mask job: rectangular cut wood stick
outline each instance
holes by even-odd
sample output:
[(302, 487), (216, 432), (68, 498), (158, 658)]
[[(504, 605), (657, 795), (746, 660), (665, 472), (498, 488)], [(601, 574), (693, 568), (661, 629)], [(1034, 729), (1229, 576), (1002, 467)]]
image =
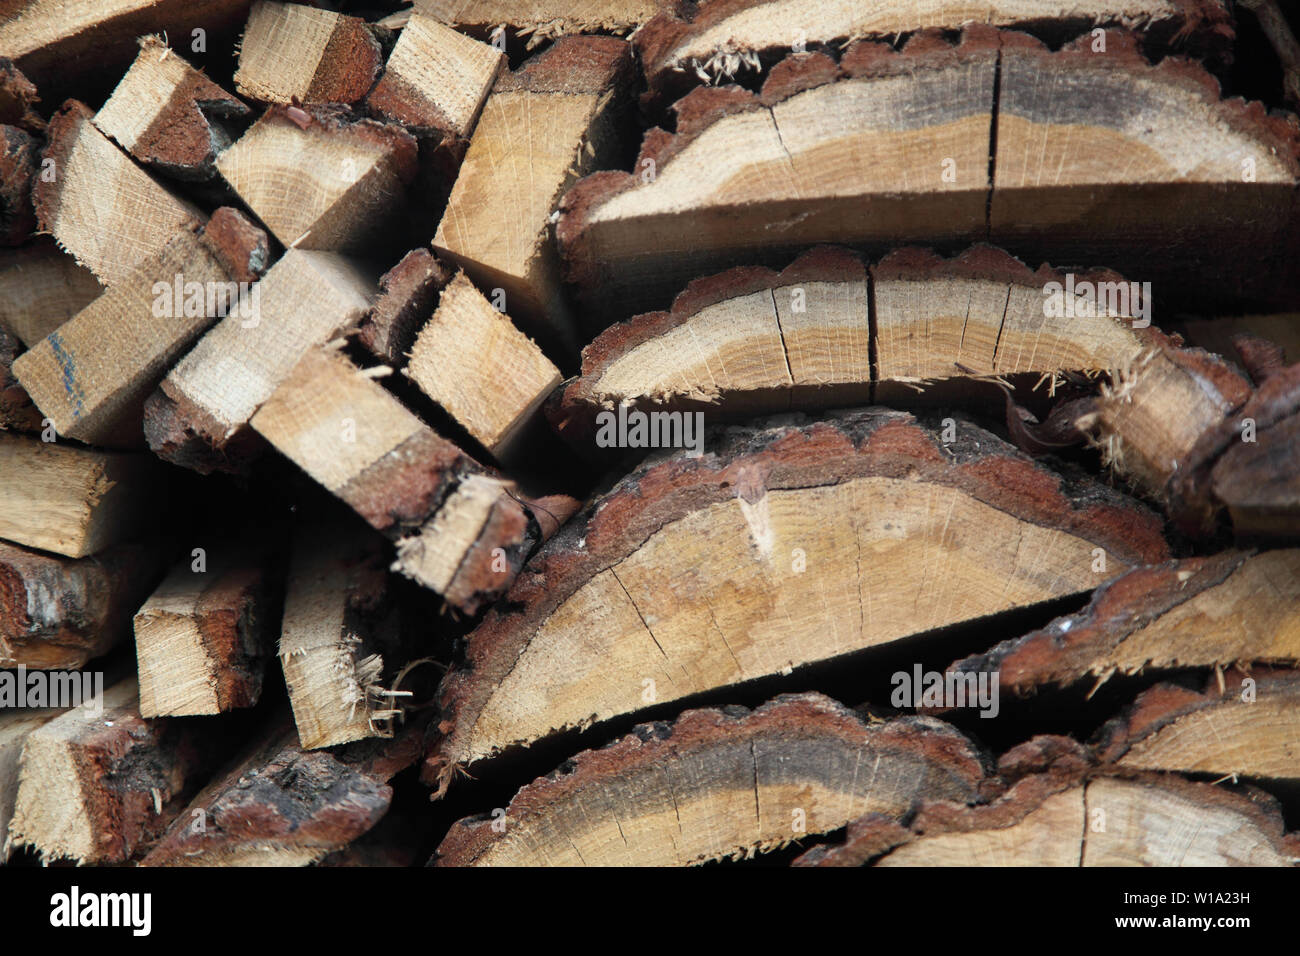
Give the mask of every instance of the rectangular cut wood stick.
[(381, 78), (367, 98), (367, 106), (384, 116), (423, 131), (435, 132), (449, 140), (465, 140), (472, 133), (486, 97), (505, 63), (505, 54), (496, 48), (464, 35), (434, 19), (413, 15), (401, 32)]
[(388, 708), (378, 683), (384, 672), (383, 646), (396, 630), (396, 618), (390, 607), (386, 612), (386, 573), (375, 540), (361, 538), (337, 528), (318, 528), (300, 535), (291, 565), (279, 643), (279, 654), (301, 746), (308, 750), (384, 735)]
[(506, 310), (549, 346), (575, 347), (571, 316), (562, 296), (549, 221), (560, 195), (576, 178), (608, 155), (631, 79), (631, 60), (627, 43), (609, 37), (571, 37), (560, 41), (513, 73), (501, 77), (487, 101), (433, 243), (436, 251), (460, 264), (485, 290), (504, 289)]
[(142, 715), (146, 717), (215, 714), (256, 704), (260, 696), (267, 657), (272, 654), (273, 608), (264, 557), (229, 545), (204, 556), (205, 568), (196, 571), (191, 557), (179, 563), (133, 617)]
[(8, 832), (18, 791), (20, 760), (23, 746), (29, 734), (43, 726), (62, 712), (58, 709), (46, 708), (8, 711), (0, 712), (0, 865), (8, 861), (11, 849)]
[(268, 110), (238, 141), (217, 158), (217, 169), (239, 196), (287, 248), (367, 251), (399, 214), (407, 186), (418, 172), (416, 139), (396, 125), (358, 119), (342, 108), (317, 107), (310, 111), (277, 107)]
[(500, 462), (511, 461), (524, 433), (537, 422), (537, 410), (562, 379), (558, 370), (508, 316), (494, 307), (462, 272), (442, 291), (437, 309), (416, 340), (405, 374), (453, 417)]
[(105, 654), (129, 633), (131, 616), (162, 576), (171, 548), (162, 540), (117, 545), (88, 558), (71, 559), (0, 543), (0, 667), (8, 668), (20, 665), (34, 669), (80, 669), (90, 660)]
[[(166, 371), (195, 339), (227, 313), (241, 314), (240, 298), (252, 298), (251, 284), (268, 255), (267, 235), (233, 208), (221, 207), (200, 235), (183, 228), (158, 252), (148, 256), (129, 271), (128, 276), (32, 348), (15, 363), (16, 377), (62, 436), (105, 447), (143, 446), (143, 404)], [(251, 314), (251, 303), (243, 302), (241, 311)]]
[(34, 345), (88, 305), (103, 292), (103, 288), (93, 274), (60, 249), (51, 237), (39, 237), (31, 243), (16, 249), (0, 251), (0, 327), (6, 328), (27, 347)]
[(141, 162), (180, 179), (209, 180), (216, 174), (214, 163), (216, 155), (231, 144), (231, 137), (224, 121), (248, 115), (248, 107), (196, 70), (158, 36), (141, 37), (139, 54), (116, 89), (94, 118), (95, 125)]
[(107, 286), (128, 279), (132, 268), (149, 255), (156, 254), (179, 229), (201, 227), (207, 217), (191, 203), (177, 198), (145, 172), (93, 124), (90, 108), (77, 101), (70, 101), (51, 119), (44, 159), (53, 163), (51, 180), (38, 175), (33, 192), (40, 229), (49, 233)]
[(14, 845), (31, 845), (45, 860), (70, 859), (82, 863), (124, 863), (160, 834), (183, 804), (189, 780), (222, 758), (217, 728), (166, 720), (144, 721), (139, 712), (136, 679), (132, 676), (109, 686), (92, 706), (77, 706), (29, 734), (23, 748), (18, 792), (10, 832)]
[(302, 4), (259, 0), (251, 9), (239, 51), (239, 65), (234, 77), (238, 93), (259, 101), (279, 104), (356, 103), (371, 89), (382, 66), (381, 47), (362, 19)]
[(149, 455), (95, 451), (0, 433), (0, 539), (76, 558), (95, 553), (111, 545), (155, 529), (163, 517), (158, 493), (164, 488), (165, 474)]
[(322, 349), (309, 352), (252, 420), (253, 427), (274, 446), (398, 545), (395, 569), (443, 596), (450, 605), (468, 613), (503, 592), (536, 542), (539, 530), (531, 511), (512, 494), (511, 487), (422, 422), (383, 387), (334, 350)]
[(248, 421), (308, 349), (332, 339), (356, 325), (367, 314), (376, 291), (375, 278), (366, 267), (334, 253), (290, 249), (255, 287), (256, 307), (252, 315), (232, 314), (220, 322), (174, 367), (145, 406), (145, 431), (151, 448), (164, 459), (202, 471), (242, 469), (250, 453)]

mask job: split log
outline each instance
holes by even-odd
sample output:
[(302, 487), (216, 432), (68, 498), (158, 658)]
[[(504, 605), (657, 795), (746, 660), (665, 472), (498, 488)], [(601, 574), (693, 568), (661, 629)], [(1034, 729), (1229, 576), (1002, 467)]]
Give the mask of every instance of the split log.
[(101, 452), (0, 433), (0, 536), (7, 541), (76, 558), (95, 553), (114, 544), (159, 528), (164, 517), (158, 495), (165, 477), (150, 456), (124, 453)]
[(438, 21), (416, 13), (404, 27), (390, 55), (383, 75), (366, 99), (367, 106), (382, 116), (450, 141), (466, 141), (473, 131), (486, 98), (506, 62), (503, 52), (446, 26)]
[(44, 90), (47, 83), (66, 83), (130, 60), (135, 53), (138, 36), (167, 33), (188, 38), (195, 27), (216, 34), (232, 28), (248, 10), (249, 0), (105, 0), (71, 7), (63, 0), (30, 0), (6, 10), (6, 18), (0, 22), (0, 50)]
[(1084, 611), (1057, 619), (1046, 627), (950, 665), (949, 671), (997, 673), (1001, 693), (1025, 698), (1047, 685), (1067, 685), (1090, 677), (1102, 682), (1114, 673), (1133, 674), (1145, 668), (1222, 667), (1256, 662), (1291, 666), (1300, 661), (1300, 549), (1255, 553), (1232, 551), (1136, 569), (1102, 586)]
[(1025, 777), (992, 804), (971, 807), (950, 801), (925, 801), (907, 829), (879, 816), (851, 823), (845, 843), (813, 849), (795, 861), (798, 866), (857, 866), (874, 860), (876, 866), (1290, 866), (1293, 854), (1284, 835), (1283, 819), (1276, 801), (1256, 789), (1237, 792), (1167, 776), (1145, 775), (1129, 778), (1102, 776), (1083, 782), (1047, 775)]
[(406, 184), (416, 175), (416, 141), (399, 127), (351, 117), (345, 112), (320, 106), (310, 111), (276, 107), (269, 109), (240, 139), (217, 158), (217, 169), (245, 203), (287, 248), (363, 252), (369, 249), (400, 207)]
[(369, 313), (360, 323), (355, 336), (356, 341), (382, 362), (396, 369), (405, 365), (417, 333), (432, 312), (442, 289), (450, 278), (450, 271), (425, 249), (414, 249), (379, 279), (379, 295)]
[(955, 440), (944, 445), (936, 428), (901, 412), (869, 407), (806, 423), (776, 419), (711, 435), (698, 459), (681, 454), (648, 461), (592, 503), (540, 552), (506, 597), (469, 638), (465, 663), (449, 672), (441, 692), (444, 735), (425, 770), (445, 788), (455, 768), (552, 733), (954, 624), (1085, 591), (1134, 565), (1160, 561), (1168, 554), (1156, 518), (1143, 508), (1080, 475), (1064, 483), (994, 436), (965, 422), (954, 422)]
[(1185, 463), (1198, 439), (1242, 407), (1251, 395), (1251, 384), (1235, 367), (1206, 351), (1181, 347), (1181, 340), (1156, 334), (1150, 338), (1150, 347), (1133, 361), (1117, 368), (1108, 384), (1104, 382), (1095, 411), (1078, 420), (1078, 428), (1093, 435), (1103, 451), (1103, 460), (1144, 492), (1164, 504), (1170, 501), (1169, 485), (1181, 463)]
[[(1216, 527), (1219, 514), (1226, 511), (1239, 540), (1296, 541), (1300, 536), (1300, 462), (1296, 459), (1300, 428), (1300, 364), (1278, 369), (1280, 357), (1272, 354), (1256, 372), (1264, 379), (1256, 391), (1234, 366), (1200, 349), (1180, 348), (1180, 340), (1154, 335), (1152, 348), (1127, 366), (1123, 366), (1103, 389), (1095, 408), (1077, 419), (1077, 426), (1102, 446), (1106, 462), (1162, 503), (1188, 534), (1208, 535)], [(1253, 353), (1242, 359), (1255, 366)]]
[(33, 405), (30, 397), (13, 374), (13, 364), (20, 351), (19, 343), (4, 328), (0, 326), (0, 430), (13, 430), (31, 433), (41, 429), (42, 417), (38, 409)]
[(939, 721), (915, 717), (868, 724), (853, 712), (818, 694), (784, 695), (753, 711), (737, 707), (687, 711), (674, 722), (640, 725), (616, 744), (577, 755), (556, 772), (521, 789), (502, 814), (455, 823), (435, 857), (440, 865), (513, 866), (689, 865), (771, 851), (808, 835), (836, 830), (865, 810), (902, 817), (922, 794), (940, 794), (960, 802), (973, 803), (986, 770), (979, 752), (968, 738)]
[(249, 115), (248, 107), (207, 78), (156, 36), (142, 37), (138, 56), (109, 99), (93, 118), (96, 126), (142, 163), (181, 180), (207, 180), (216, 175), (215, 156), (232, 144), (231, 121)]
[(14, 366), (15, 376), (60, 435), (104, 447), (142, 447), (145, 442), (142, 426), (144, 402), (176, 360), (215, 322), (238, 309), (240, 297), (249, 295), (249, 284), (255, 282), (268, 257), (267, 235), (232, 207), (218, 208), (199, 235), (183, 228), (159, 250), (131, 268), (123, 279), (18, 359)]
[(396, 570), (443, 596), (449, 605), (468, 614), (505, 592), (542, 533), (532, 509), (512, 494), (511, 484), (491, 474), (452, 443), (440, 437), (379, 384), (336, 351), (324, 349), (307, 353), (252, 420), (253, 427), (283, 454), (397, 544)]
[(383, 63), (381, 47), (362, 19), (306, 5), (258, 0), (251, 8), (239, 50), (239, 64), (234, 76), (238, 93), (261, 102), (286, 105), (335, 103), (352, 104), (359, 102), (373, 86)]
[(0, 542), (0, 667), (24, 666), (30, 669), (66, 670), (83, 668), (87, 662), (106, 653), (130, 633), (131, 615), (153, 588), (164, 569), (170, 550), (160, 541), (120, 545), (90, 557), (72, 559), (26, 550)]
[(610, 37), (565, 37), (514, 72), (501, 77), (487, 101), (433, 241), (436, 253), (459, 264), (482, 288), (504, 290), (506, 310), (545, 344), (567, 351), (577, 348), (572, 318), (562, 292), (549, 220), (563, 191), (580, 175), (613, 161), (620, 147), (618, 141), (633, 71), (629, 45)]
[(985, 28), (970, 28), (958, 47), (927, 37), (912, 40), (901, 54), (879, 44), (855, 44), (838, 63), (822, 53), (792, 57), (773, 69), (759, 96), (734, 87), (696, 90), (677, 104), (677, 134), (650, 130), (631, 173), (600, 172), (582, 181), (563, 198), (557, 235), (568, 273), (586, 304), (615, 316), (656, 305), (692, 275), (753, 260), (754, 256), (785, 257), (814, 242), (870, 243), (983, 238), (999, 36)]
[(81, 863), (105, 864), (127, 862), (157, 837), (184, 803), (187, 785), (217, 755), (203, 731), (177, 721), (142, 719), (139, 713), (136, 680), (130, 676), (103, 691), (101, 712), (82, 706), (65, 713), (28, 734), (21, 758), (20, 782), (10, 832), (14, 846), (33, 846), (45, 860), (71, 859)]
[[(914, 35), (900, 53), (878, 43), (855, 43), (838, 62), (821, 53), (794, 55), (774, 66), (759, 95), (732, 87), (695, 90), (677, 104), (677, 133), (653, 129), (632, 171), (595, 173), (566, 194), (556, 231), (568, 274), (586, 305), (615, 317), (657, 306), (693, 274), (757, 260), (773, 262), (815, 242), (839, 242), (872, 249), (914, 241), (950, 243), (984, 237), (1013, 251), (1070, 261), (1124, 261), (1130, 274), (1179, 279), (1183, 287), (1228, 293), (1224, 277), (1265, 279), (1283, 264), (1281, 239), (1300, 182), (1300, 126), (1268, 115), (1259, 104), (1220, 100), (1214, 80), (1192, 62), (1168, 58), (1154, 68), (1134, 50), (1131, 39), (1110, 31), (1105, 56), (1075, 45), (1054, 53), (1024, 35), (971, 25), (955, 47), (927, 31)], [(1216, 275), (1217, 290), (1208, 281), (1188, 287), (1189, 259)], [(1096, 131), (1077, 144), (1080, 126)]]
[(1233, 417), (1221, 421), (1201, 435), (1171, 479), (1172, 512), (1185, 527), (1204, 534), (1215, 527), (1220, 512), (1226, 512), (1238, 541), (1300, 542), (1300, 362), (1283, 369), (1274, 369)]
[(1075, 279), (1046, 265), (1035, 271), (993, 247), (977, 246), (949, 261), (917, 248), (894, 251), (868, 272), (857, 255), (838, 247), (820, 247), (803, 254), (779, 274), (761, 267), (742, 267), (690, 283), (667, 313), (649, 313), (609, 328), (584, 349), (582, 377), (569, 384), (551, 416), (561, 432), (590, 439), (598, 411), (627, 403), (640, 409), (693, 410), (728, 418), (799, 408), (823, 408), (872, 400), (895, 404), (919, 403), (924, 385), (928, 401), (965, 393), (974, 376), (1022, 376), (1054, 383), (1067, 371), (1095, 374), (1132, 361), (1143, 350), (1137, 301), (1129, 305), (1129, 286), (1112, 273), (1090, 272), (1078, 277), (1080, 283), (1114, 281), (1123, 285), (1123, 308), (1046, 316), (1044, 290), (1055, 281), (1063, 289)]
[(872, 312), (875, 324), (876, 400), (899, 401), (923, 384), (930, 399), (953, 396), (970, 376), (1023, 376), (1050, 381), (1052, 391), (1068, 372), (1094, 375), (1133, 362), (1146, 346), (1152, 302), (1142, 298), (1140, 285), (1107, 270), (1093, 269), (1077, 275), (1045, 265), (1034, 271), (995, 247), (977, 246), (948, 261), (925, 250), (907, 249), (892, 253), (871, 269)]
[(1300, 782), (1300, 671), (1257, 668), (1248, 673), (1236, 670), (1211, 678), (1203, 694), (1172, 684), (1161, 684), (1139, 696), (1130, 709), (1101, 728), (1096, 746), (1102, 759), (1125, 768), (1249, 777)]
[[(1198, 266), (1228, 273), (1261, 260), (1271, 266), (1270, 253), (1287, 225), (1300, 175), (1300, 127), (1292, 119), (1268, 114), (1261, 104), (1221, 99), (1218, 84), (1199, 64), (1171, 56), (1153, 67), (1136, 50), (1130, 35), (1107, 31), (1103, 55), (1089, 36), (1056, 52), (1022, 34), (1003, 34), (989, 226), (991, 239), (1009, 245), (1049, 235), (1056, 258), (1076, 260), (1097, 255), (1097, 229), (1104, 229), (1112, 257), (1134, 276), (1177, 258), (1181, 276), (1194, 276)], [(1042, 81), (1047, 74), (1056, 78), (1049, 88)], [(1080, 126), (1090, 131), (1080, 140)]]
[(201, 227), (207, 218), (192, 204), (178, 199), (147, 174), (93, 124), (91, 111), (82, 102), (70, 101), (51, 119), (44, 159), (53, 162), (52, 178), (38, 175), (33, 195), (40, 228), (52, 234), (59, 244), (108, 286), (130, 279), (132, 266), (158, 252), (177, 231)]
[(1026, 30), (1057, 44), (1098, 27), (1139, 27), (1144, 47), (1161, 53), (1181, 48), (1198, 57), (1223, 58), (1233, 38), (1232, 18), (1224, 3), (1150, 0), (1080, 4), (1028, 5), (1011, 0), (984, 0), (973, 4), (962, 0), (922, 0), (916, 3), (867, 5), (850, 1), (828, 3), (822, 0), (737, 0), (688, 7), (656, 16), (633, 36), (651, 90), (644, 99), (648, 107), (674, 100), (701, 82), (716, 84), (748, 70), (757, 71), (787, 53), (797, 42), (803, 49), (834, 49), (852, 39), (890, 40), (928, 27), (955, 31), (972, 22)]
[(560, 373), (531, 339), (517, 329), (510, 317), (493, 306), (461, 271), (443, 289), (435, 312), (416, 338), (405, 374), (468, 431), (499, 463), (514, 460), (530, 432), (535, 434), (540, 406), (561, 382)]
[(17, 249), (0, 251), (0, 327), (6, 328), (27, 347), (34, 345), (100, 295), (104, 290), (92, 273), (77, 263), (73, 257), (60, 250), (51, 238), (41, 237), (31, 244)]
[(20, 758), (23, 746), (28, 735), (61, 713), (58, 709), (43, 709), (10, 711), (0, 715), (0, 864), (7, 862), (11, 851), (8, 831), (14, 808), (18, 790)]
[(321, 527), (300, 534), (290, 569), (278, 650), (301, 747), (308, 750), (389, 734), (388, 723), (399, 713), (379, 683), (385, 672), (384, 652), (395, 641), (398, 624), (396, 612), (386, 601), (386, 572), (380, 554), (371, 541), (353, 537), (341, 528)]
[(269, 731), (195, 797), (140, 864), (144, 866), (304, 866), (317, 862), (368, 832), (387, 813), (392, 797), (390, 778), (419, 758), (419, 734), (409, 728), (391, 740), (369, 741), (332, 751), (306, 752), (299, 746), (292, 723), (287, 718), (272, 723)]
[(656, 15), (675, 6), (674, 0), (536, 0), (415, 0), (414, 12), (480, 35), (485, 35), (503, 26), (522, 36), (527, 36), (529, 49), (538, 43), (575, 34), (594, 33), (626, 34)]
[(376, 281), (364, 267), (335, 253), (290, 249), (252, 289), (252, 315), (242, 309), (222, 320), (174, 367), (146, 403), (144, 428), (150, 447), (163, 459), (207, 474), (215, 470), (238, 472), (246, 470), (257, 449), (257, 440), (247, 423), (308, 350), (351, 329), (370, 311)]
[(271, 657), (275, 610), (265, 557), (226, 546), (205, 557), (205, 567), (198, 571), (189, 557), (176, 566), (133, 616), (141, 715), (148, 717), (216, 714), (255, 705), (260, 698), (267, 658)]
[(0, 246), (16, 246), (26, 241), (37, 225), (32, 202), (32, 187), (37, 175), (38, 141), (32, 134), (16, 126), (0, 125)]

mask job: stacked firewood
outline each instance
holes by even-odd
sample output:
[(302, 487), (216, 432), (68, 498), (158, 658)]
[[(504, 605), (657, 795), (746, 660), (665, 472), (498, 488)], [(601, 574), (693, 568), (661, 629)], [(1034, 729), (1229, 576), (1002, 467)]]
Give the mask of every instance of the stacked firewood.
[(1271, 1), (1181, 0), (852, 3), (800, 0), (446, 1), (311, 6), (270, 0), (107, 0), (72, 16), (59, 0), (27, 0), (0, 25), (0, 833), (10, 862), (175, 865), (681, 865), (735, 859), (803, 865), (1293, 865), (1300, 857), (1300, 291), (1300, 120), (1300, 59), (1287, 18)]

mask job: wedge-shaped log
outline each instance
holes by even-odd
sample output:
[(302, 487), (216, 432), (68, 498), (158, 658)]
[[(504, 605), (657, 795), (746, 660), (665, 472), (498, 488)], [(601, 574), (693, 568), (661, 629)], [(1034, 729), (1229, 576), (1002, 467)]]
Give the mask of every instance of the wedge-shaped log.
[(1257, 668), (1248, 673), (1236, 669), (1212, 678), (1203, 693), (1170, 684), (1158, 685), (1140, 696), (1128, 711), (1111, 721), (1099, 733), (1096, 746), (1101, 758), (1122, 767), (1152, 770), (1191, 772), (1290, 781), (1300, 780), (1300, 761), (1295, 750), (1300, 739), (1300, 671)]
[(50, 237), (40, 237), (30, 244), (17, 249), (0, 251), (0, 327), (5, 327), (27, 347), (34, 345), (90, 303), (103, 292), (103, 288), (93, 274), (60, 249)]
[(133, 616), (141, 715), (148, 717), (216, 714), (256, 704), (260, 697), (266, 663), (273, 653), (272, 586), (263, 556), (225, 545), (204, 556), (204, 567), (199, 571), (190, 557), (178, 563)]
[(355, 336), (356, 341), (382, 362), (395, 369), (405, 365), (416, 335), (435, 307), (440, 291), (450, 279), (452, 273), (426, 249), (414, 249), (379, 279), (379, 295), (368, 315), (361, 321)]
[(33, 196), (41, 230), (51, 233), (59, 244), (108, 286), (131, 278), (131, 268), (150, 255), (158, 253), (178, 230), (198, 228), (207, 218), (197, 207), (172, 195), (95, 126), (90, 108), (75, 100), (69, 102), (51, 119), (44, 159), (53, 162), (53, 177), (37, 177)]
[(1027, 4), (1014, 0), (926, 0), (905, 4), (867, 4), (846, 0), (744, 0), (737, 2), (696, 5), (656, 16), (633, 36), (651, 88), (646, 98), (651, 105), (680, 97), (689, 87), (758, 69), (785, 54), (795, 42), (818, 48), (837, 46), (850, 39), (889, 39), (925, 28), (959, 29), (971, 22), (1028, 30), (1054, 42), (1102, 26), (1139, 26), (1145, 46), (1155, 50), (1184, 48), (1198, 56), (1223, 55), (1233, 37), (1231, 16), (1222, 2), (1170, 2), (1163, 0), (1092, 0), (1086, 3)]
[(505, 591), (542, 534), (531, 509), (512, 494), (510, 483), (495, 476), (416, 417), (388, 391), (334, 349), (309, 351), (253, 419), (252, 425), (273, 446), (360, 514), (370, 525), (397, 542), (395, 569), (439, 594), (452, 606), (469, 614)]
[(240, 313), (239, 299), (248, 295), (268, 257), (267, 235), (231, 207), (221, 207), (198, 234), (182, 228), (161, 249), (135, 265), (122, 280), (20, 357), (14, 367), (16, 377), (60, 435), (104, 447), (138, 447), (146, 443), (142, 426), (144, 403), (168, 370), (200, 335), (228, 313)]
[(410, 727), (393, 739), (364, 742), (334, 751), (305, 752), (298, 744), (292, 722), (284, 719), (272, 722), (269, 730), (199, 793), (142, 861), (143, 866), (305, 866), (343, 847), (371, 829), (388, 810), (392, 797), (391, 776), (418, 760), (421, 736)]
[(549, 219), (562, 193), (583, 173), (612, 161), (632, 74), (630, 47), (623, 41), (608, 37), (565, 37), (514, 72), (501, 77), (487, 100), (432, 244), (437, 253), (461, 265), (483, 289), (504, 289), (506, 311), (535, 335), (558, 347), (576, 348), (571, 315), (563, 298)]
[(44, 90), (47, 82), (66, 83), (120, 63), (125, 65), (135, 53), (138, 36), (165, 33), (188, 38), (196, 27), (215, 34), (233, 27), (248, 9), (249, 0), (109, 0), (71, 5), (61, 0), (29, 0), (8, 10), (0, 26), (0, 52), (13, 61)]
[(300, 534), (291, 564), (278, 649), (301, 746), (309, 750), (387, 734), (386, 723), (394, 714), (379, 682), (386, 666), (382, 651), (395, 635), (397, 620), (393, 608), (386, 606), (386, 573), (374, 541), (356, 537), (340, 528), (320, 527)]
[(0, 543), (0, 667), (24, 666), (30, 669), (80, 669), (90, 660), (105, 654), (129, 633), (131, 615), (154, 587), (165, 568), (169, 549), (159, 541), (115, 546), (88, 558), (69, 559)]
[(239, 65), (234, 77), (238, 93), (265, 103), (283, 104), (356, 103), (372, 88), (382, 66), (382, 54), (379, 44), (362, 19), (306, 5), (259, 0), (251, 8), (239, 50)]
[[(984, 237), (1015, 252), (1069, 261), (1124, 262), (1128, 274), (1150, 281), (1183, 277), (1182, 292), (1263, 294), (1252, 285), (1271, 283), (1272, 297), (1280, 299), (1300, 167), (1300, 126), (1255, 104), (1220, 99), (1215, 81), (1200, 65), (1173, 57), (1151, 67), (1126, 34), (1107, 32), (1105, 54), (1092, 52), (1090, 35), (1054, 54), (1028, 35), (971, 25), (955, 47), (928, 30), (914, 35), (900, 53), (875, 43), (856, 43), (836, 62), (822, 53), (793, 55), (774, 67), (758, 95), (732, 87), (695, 90), (677, 103), (677, 133), (650, 130), (633, 170), (591, 175), (565, 196), (557, 234), (568, 272), (586, 303), (615, 317), (658, 306), (692, 274), (758, 260), (770, 262), (816, 241), (875, 247)], [(1189, 260), (1216, 276), (1188, 284)]]
[(146, 721), (139, 716), (136, 678), (126, 678), (103, 691), (101, 709), (78, 706), (27, 735), (21, 759), (20, 781), (10, 833), (14, 846), (31, 845), (46, 859), (71, 859), (83, 863), (122, 863), (159, 835), (182, 805), (187, 782), (220, 757), (203, 730), (168, 720)]
[(578, 754), (560, 771), (524, 787), (505, 810), (503, 830), (497, 817), (463, 820), (454, 825), (437, 852), (440, 865), (512, 866), (689, 865), (771, 851), (807, 835), (839, 829), (858, 813), (870, 811), (902, 816), (924, 793), (965, 803), (973, 802), (986, 771), (980, 754), (968, 738), (941, 722), (918, 717), (868, 724), (856, 714), (822, 695), (784, 695), (751, 712), (741, 707), (687, 711), (674, 722), (641, 725), (625, 738), (602, 749)]
[(364, 267), (335, 253), (290, 249), (254, 288), (257, 306), (249, 315), (242, 309), (222, 320), (176, 365), (146, 403), (144, 428), (151, 448), (164, 459), (207, 473), (213, 470), (242, 471), (256, 446), (247, 422), (310, 348), (331, 340), (354, 327), (367, 314), (376, 293), (375, 277)]
[(217, 159), (217, 169), (240, 197), (287, 248), (364, 252), (389, 224), (416, 172), (417, 147), (414, 138), (397, 126), (352, 118), (345, 110), (322, 107), (290, 113), (290, 108), (273, 107)]
[(0, 863), (7, 862), (11, 849), (8, 837), (9, 824), (12, 817), (18, 789), (21, 751), (28, 735), (61, 713), (58, 709), (9, 710), (0, 715)]
[(367, 106), (381, 115), (424, 132), (435, 133), (447, 140), (467, 140), (473, 131), (484, 102), (505, 63), (504, 52), (457, 31), (432, 18), (417, 14), (412, 16), (401, 32), (389, 58), (383, 75), (367, 97)]
[(1129, 566), (1162, 559), (1168, 551), (1152, 514), (1081, 475), (1066, 484), (982, 429), (960, 422), (951, 444), (906, 413), (870, 407), (811, 422), (764, 421), (712, 435), (698, 459), (680, 453), (644, 464), (595, 501), (543, 549), (507, 596), (470, 637), (464, 664), (448, 673), (441, 690), (445, 733), (430, 761), (446, 783), (454, 768), (517, 744), (673, 699), (771, 674), (953, 624), (1091, 589)]
[(688, 284), (668, 313), (649, 313), (610, 327), (584, 349), (582, 376), (568, 385), (552, 416), (561, 430), (589, 437), (598, 411), (626, 403), (639, 407), (705, 411), (711, 417), (736, 417), (795, 408), (829, 407), (874, 399), (891, 403), (916, 401), (922, 385), (938, 385), (940, 395), (977, 375), (1052, 377), (1069, 371), (1094, 373), (1130, 364), (1144, 349), (1136, 303), (1128, 306), (1130, 287), (1117, 276), (1086, 272), (1078, 281), (1114, 282), (1123, 292), (1124, 307), (1085, 314), (1045, 316), (1046, 291), (1054, 281), (1064, 290), (1069, 275), (1045, 266), (1036, 271), (993, 247), (976, 246), (951, 261), (914, 247), (892, 253), (868, 272), (857, 255), (839, 247), (820, 247), (803, 254), (779, 274), (761, 267), (741, 267)]
[(803, 866), (855, 866), (874, 861), (876, 866), (1085, 866), (1292, 866), (1294, 836), (1288, 840), (1277, 802), (1259, 790), (1232, 791), (1167, 775), (1099, 776), (1086, 780), (1046, 774), (1025, 777), (992, 804), (970, 807), (951, 801), (925, 801), (906, 829), (883, 816), (867, 817), (850, 824), (845, 842), (812, 849), (795, 862)]
[(115, 543), (159, 530), (164, 515), (158, 493), (165, 487), (165, 474), (151, 457), (141, 454), (101, 452), (0, 433), (0, 538), (25, 546), (76, 558), (95, 553)]
[(416, 339), (405, 374), (464, 427), (499, 463), (511, 460), (536, 421), (539, 408), (561, 381), (560, 373), (533, 341), (516, 327), (509, 316), (494, 307), (462, 272), (455, 276), (440, 295), (437, 308)]
[(1259, 552), (1228, 551), (1209, 557), (1190, 558), (1131, 571), (1103, 586), (1084, 611), (1057, 619), (1042, 629), (995, 646), (991, 651), (954, 663), (950, 669), (966, 672), (996, 672), (1003, 692), (1027, 697), (1046, 685), (1067, 685), (1086, 678), (1103, 680), (1115, 673), (1131, 674), (1146, 668), (1208, 667), (1254, 662), (1285, 664), (1300, 662), (1300, 549)]
[(142, 163), (180, 179), (205, 180), (215, 176), (215, 156), (233, 142), (226, 121), (247, 116), (249, 108), (194, 68), (157, 36), (141, 37), (139, 55), (107, 101), (94, 117), (94, 124)]

